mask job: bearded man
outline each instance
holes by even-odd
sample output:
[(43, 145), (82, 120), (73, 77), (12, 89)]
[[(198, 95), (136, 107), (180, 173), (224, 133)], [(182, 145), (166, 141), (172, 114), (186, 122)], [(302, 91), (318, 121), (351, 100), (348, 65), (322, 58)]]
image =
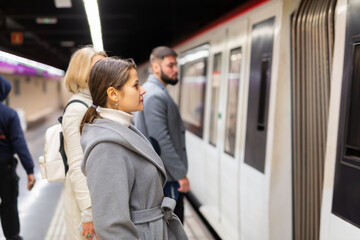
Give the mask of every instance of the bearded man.
[(185, 144), (185, 129), (177, 106), (165, 87), (169, 84), (174, 86), (178, 81), (177, 53), (169, 47), (163, 46), (153, 48), (150, 58), (153, 74), (150, 74), (147, 80), (143, 86), (147, 93), (144, 97), (144, 110), (136, 113), (135, 118), (135, 126), (148, 138), (155, 150), (163, 161), (167, 175), (167, 182), (164, 188), (164, 196), (174, 198), (177, 202), (174, 212), (183, 223), (184, 219), (184, 212), (183, 201), (184, 193), (188, 192), (190, 188), (189, 180), (186, 178), (188, 168)]

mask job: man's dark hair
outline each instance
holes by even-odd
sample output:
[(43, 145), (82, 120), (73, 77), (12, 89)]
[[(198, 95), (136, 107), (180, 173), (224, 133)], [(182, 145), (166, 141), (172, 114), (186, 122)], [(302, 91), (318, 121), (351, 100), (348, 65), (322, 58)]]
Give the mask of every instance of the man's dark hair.
[(168, 47), (164, 46), (161, 46), (154, 48), (151, 53), (150, 58), (150, 62), (151, 64), (156, 61), (158, 60), (162, 60), (166, 57), (173, 56), (173, 57), (177, 57), (178, 56), (176, 52), (172, 49)]

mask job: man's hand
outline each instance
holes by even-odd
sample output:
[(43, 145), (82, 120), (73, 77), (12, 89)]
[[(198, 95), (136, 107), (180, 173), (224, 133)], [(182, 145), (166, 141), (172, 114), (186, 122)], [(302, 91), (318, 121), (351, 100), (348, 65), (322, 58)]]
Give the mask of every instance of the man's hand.
[(179, 192), (186, 193), (190, 190), (190, 185), (189, 181), (186, 176), (183, 178), (178, 180), (178, 182), (180, 186), (178, 189)]
[(36, 180), (35, 179), (34, 174), (28, 174), (28, 178), (27, 189), (30, 191), (33, 187), (35, 183)]

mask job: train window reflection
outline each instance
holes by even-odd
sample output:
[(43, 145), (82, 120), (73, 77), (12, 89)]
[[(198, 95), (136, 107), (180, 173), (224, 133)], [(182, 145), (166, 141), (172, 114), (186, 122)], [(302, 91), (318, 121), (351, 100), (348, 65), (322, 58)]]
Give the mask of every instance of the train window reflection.
[(241, 48), (237, 48), (230, 51), (230, 60), (228, 78), (228, 89), (227, 108), (226, 117), (225, 140), (225, 152), (234, 157), (235, 151), (236, 129), (237, 117), (238, 99), (239, 87), (241, 72), (241, 63), (242, 57)]
[(349, 99), (350, 99), (348, 118), (347, 131), (347, 138), (345, 148), (346, 146), (346, 155), (351, 158), (355, 158), (360, 161), (360, 115), (359, 111), (360, 101), (360, 46), (358, 43), (355, 47), (354, 57), (353, 74), (352, 81), (350, 89), (351, 94)]
[(269, 59), (267, 58), (263, 58), (261, 64), (261, 77), (260, 90), (259, 99), (258, 116), (258, 120), (257, 129), (260, 131), (264, 131), (265, 127), (265, 118), (264, 120), (265, 112), (266, 102), (267, 85), (269, 65)]
[(213, 145), (214, 146), (216, 146), (217, 132), (218, 115), (219, 97), (219, 89), (221, 77), (221, 65), (222, 55), (223, 54), (219, 53), (214, 55), (214, 61), (212, 77), (211, 90), (211, 106), (210, 115), (209, 136), (209, 143)]
[(187, 130), (202, 138), (203, 136), (203, 120), (205, 105), (205, 92), (207, 80), (206, 71), (207, 73), (207, 64), (209, 53), (209, 45), (207, 44), (193, 49), (182, 54), (179, 62), (181, 66), (181, 86), (180, 109), (184, 124)]

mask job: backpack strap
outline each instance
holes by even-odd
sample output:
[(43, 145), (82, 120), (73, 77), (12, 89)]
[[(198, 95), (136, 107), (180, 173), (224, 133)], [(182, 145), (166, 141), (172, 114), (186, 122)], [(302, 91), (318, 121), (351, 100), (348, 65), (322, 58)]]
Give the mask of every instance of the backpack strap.
[(75, 100), (72, 100), (69, 102), (68, 103), (64, 109), (63, 114), (64, 114), (68, 106), (72, 103), (76, 102), (81, 103), (85, 106), (87, 107), (85, 108), (89, 108), (89, 107), (85, 102), (78, 99), (73, 99)]
[(60, 141), (60, 145), (59, 150), (60, 154), (61, 154), (65, 169), (65, 176), (66, 174), (69, 169), (69, 167), (67, 161), (67, 157), (65, 152), (64, 141), (64, 137), (62, 132), (59, 133)]
[[(68, 106), (72, 103), (77, 102), (83, 104), (86, 108), (90, 108), (89, 107), (85, 102), (78, 99), (73, 99), (75, 100), (70, 100), (72, 101), (68, 102), (64, 109), (63, 114), (64, 114)], [(62, 124), (62, 117), (61, 115), (58, 119), (59, 123)]]
[[(67, 161), (67, 157), (65, 152), (64, 141), (64, 137), (62, 132), (59, 133), (60, 141), (60, 146), (59, 151), (62, 157), (64, 163), (65, 169), (65, 174), (66, 174), (69, 168)], [(88, 105), (83, 101), (76, 99), (69, 101), (68, 103), (64, 109), (63, 114), (64, 114), (68, 106), (72, 103), (76, 102), (81, 103), (88, 108)], [(61, 125), (62, 123), (62, 117), (61, 115), (58, 119)]]

